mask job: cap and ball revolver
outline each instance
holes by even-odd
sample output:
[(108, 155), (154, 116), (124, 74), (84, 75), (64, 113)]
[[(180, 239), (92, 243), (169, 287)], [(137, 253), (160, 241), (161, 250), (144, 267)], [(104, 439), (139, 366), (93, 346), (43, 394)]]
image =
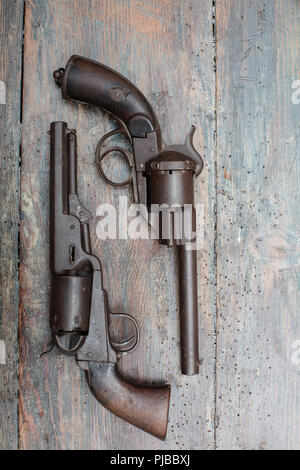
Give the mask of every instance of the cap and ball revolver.
[[(193, 126), (183, 145), (174, 145), (162, 148), (160, 127), (156, 116), (149, 102), (137, 87), (120, 74), (104, 65), (80, 56), (72, 56), (64, 69), (60, 68), (53, 73), (55, 81), (61, 88), (63, 98), (96, 105), (112, 114), (117, 121), (117, 128), (101, 138), (96, 149), (96, 163), (101, 176), (108, 183), (115, 186), (132, 184), (135, 202), (144, 204), (152, 214), (157, 211), (159, 220), (158, 239), (160, 244), (177, 247), (179, 259), (180, 338), (181, 350), (181, 370), (184, 375), (194, 375), (199, 373), (197, 278), (197, 251), (189, 247), (196, 237), (196, 215), (194, 207), (194, 178), (200, 174), (203, 168), (203, 160), (194, 147), (192, 141), (195, 130)], [(106, 293), (103, 289), (100, 262), (91, 252), (88, 221), (91, 217), (90, 213), (82, 207), (77, 196), (76, 157), (76, 132), (68, 129), (66, 123), (57, 122), (51, 124), (51, 256), (52, 278), (51, 328), (55, 344), (64, 352), (75, 355), (79, 365), (86, 370), (88, 382), (93, 393), (101, 403), (122, 418), (160, 438), (165, 438), (167, 427), (170, 388), (166, 386), (158, 387), (142, 387), (126, 383), (120, 375), (116, 366), (120, 354), (131, 351), (138, 343), (138, 326), (133, 318), (123, 313), (123, 320), (131, 321), (135, 328), (135, 334), (120, 343), (114, 342), (109, 333), (109, 322), (115, 314), (110, 314)], [(131, 174), (125, 182), (117, 183), (109, 179), (103, 169), (102, 164), (108, 153), (116, 151), (122, 153), (131, 168)], [(128, 151), (119, 146), (104, 150), (103, 145), (107, 138), (120, 133), (127, 137), (132, 147), (133, 159)], [(189, 219), (191, 237), (186, 237), (184, 210), (187, 206), (192, 208)], [(60, 344), (61, 336), (69, 342), (69, 350)], [(161, 219), (167, 217), (168, 237)]]

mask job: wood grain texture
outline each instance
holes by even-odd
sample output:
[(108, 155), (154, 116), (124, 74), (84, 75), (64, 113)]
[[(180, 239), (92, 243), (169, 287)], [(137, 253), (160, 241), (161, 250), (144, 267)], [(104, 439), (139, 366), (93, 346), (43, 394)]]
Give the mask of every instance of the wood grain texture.
[(299, 106), (292, 102), (292, 82), (299, 78), (300, 4), (296, 0), (267, 1), (253, 0), (249, 1), (217, 0), (216, 30), (217, 34), (217, 182), (218, 194), (217, 207), (218, 219), (217, 266), (218, 288), (217, 353), (217, 419), (216, 440), (218, 448), (243, 449), (300, 449), (300, 371), (295, 349), (300, 340), (299, 289), (299, 236), (300, 232), (299, 185), (300, 172), (299, 159)]
[(0, 63), (1, 96), (0, 103), (0, 231), (1, 238), (0, 249), (0, 339), (5, 350), (4, 364), (0, 364), (0, 449), (16, 449), (18, 445), (18, 289), (18, 234), (19, 212), (19, 158), (20, 136), (21, 84), (23, 20), (23, 1), (0, 0), (0, 48), (1, 52)]
[[(4, 339), (7, 351), (6, 365), (0, 365), (0, 449), (18, 448), (18, 417), (21, 449), (212, 449), (300, 449), (299, 398), (300, 353), (299, 288), (299, 207), (297, 191), (299, 184), (299, 104), (293, 87), (299, 79), (300, 7), (296, 0), (216, 1), (216, 21), (214, 25), (214, 2), (118, 0), (103, 1), (73, 0), (26, 1), (25, 30), (21, 187), (20, 396), (18, 401), (18, 195), (19, 175), (23, 1), (0, 0), (1, 26), (0, 80), (6, 84), (6, 105), (0, 104), (1, 123), (0, 213), (1, 255), (0, 340)], [(53, 353), (41, 359), (50, 337), (49, 325), (49, 127), (52, 120), (65, 120), (78, 131), (79, 155), (79, 189), (81, 201), (94, 213), (101, 202), (112, 202), (118, 208), (118, 196), (128, 194), (127, 189), (117, 190), (100, 181), (94, 165), (94, 150), (99, 137), (115, 126), (106, 114), (91, 106), (63, 102), (52, 78), (52, 70), (64, 64), (72, 53), (85, 55), (111, 66), (129, 78), (145, 93), (158, 115), (166, 144), (182, 142), (191, 124), (197, 125), (196, 146), (204, 157), (205, 169), (197, 183), (197, 201), (205, 206), (205, 242), (199, 256), (200, 353), (203, 363), (199, 377), (183, 378), (179, 372), (177, 263), (173, 252), (148, 241), (98, 241), (95, 234), (97, 217), (92, 221), (93, 250), (101, 259), (112, 311), (131, 312), (140, 323), (142, 339), (139, 350), (123, 359), (122, 369), (127, 376), (140, 382), (169, 382), (172, 386), (170, 424), (166, 442), (161, 442), (125, 423), (101, 407), (91, 395), (83, 375), (72, 359)], [(122, 164), (117, 160), (113, 169), (120, 175), (123, 171)], [(216, 83), (214, 69), (215, 61), (217, 65)]]
[[(215, 223), (214, 204), (215, 178), (214, 125), (215, 94), (214, 53), (211, 1), (151, 0), (103, 0), (50, 0), (46, 2), (28, 0), (25, 6), (24, 95), (22, 147), (21, 206), (22, 217), (20, 237), (21, 242), (20, 399), (20, 448), (25, 449), (185, 449), (214, 448), (215, 288), (214, 232)], [(161, 442), (123, 422), (99, 405), (91, 395), (83, 375), (73, 360), (54, 353), (40, 359), (40, 352), (45, 349), (50, 337), (48, 322), (50, 281), (49, 264), (49, 131), (50, 121), (64, 120), (78, 131), (79, 157), (79, 193), (82, 201), (95, 215), (97, 206), (104, 202), (118, 203), (118, 196), (128, 194), (126, 188), (119, 191), (100, 181), (94, 165), (94, 153), (98, 138), (114, 126), (108, 116), (94, 107), (64, 102), (52, 79), (52, 72), (59, 66), (64, 66), (70, 55), (75, 53), (86, 56), (111, 66), (133, 81), (146, 95), (157, 113), (166, 143), (182, 143), (192, 123), (197, 125), (195, 144), (205, 159), (205, 169), (197, 183), (197, 201), (205, 205), (205, 244), (199, 256), (200, 343), (203, 362), (199, 376), (189, 378), (180, 376), (179, 353), (178, 283), (177, 264), (173, 251), (149, 241), (98, 241), (95, 234), (97, 218), (93, 221), (91, 233), (94, 253), (100, 257), (104, 271), (104, 283), (108, 292), (112, 311), (131, 312), (141, 326), (141, 343), (137, 351), (123, 360), (122, 368), (127, 377), (143, 382), (170, 382), (172, 387), (169, 433), (165, 442)]]

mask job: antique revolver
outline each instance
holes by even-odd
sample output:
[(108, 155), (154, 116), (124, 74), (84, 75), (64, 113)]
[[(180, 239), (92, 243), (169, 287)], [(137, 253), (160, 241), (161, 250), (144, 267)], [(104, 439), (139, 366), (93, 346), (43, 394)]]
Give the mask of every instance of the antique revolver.
[[(199, 373), (197, 285), (197, 251), (188, 247), (195, 238), (186, 238), (182, 233), (182, 223), (178, 217), (188, 205), (192, 207), (190, 220), (191, 232), (195, 233), (196, 217), (194, 207), (194, 177), (200, 174), (203, 168), (203, 160), (193, 146), (194, 125), (188, 135), (185, 144), (169, 146), (162, 150), (160, 126), (153, 109), (145, 97), (132, 83), (115, 71), (100, 63), (75, 55), (70, 58), (65, 69), (61, 68), (54, 72), (55, 81), (62, 88), (62, 96), (66, 99), (71, 99), (96, 105), (114, 115), (118, 124), (117, 128), (103, 137), (98, 144), (96, 152), (96, 161), (100, 174), (106, 182), (115, 186), (132, 183), (135, 201), (147, 206), (151, 214), (159, 212), (159, 243), (167, 245), (178, 245), (179, 255), (180, 328), (181, 348), (181, 368), (183, 374), (192, 375)], [(131, 167), (131, 176), (120, 184), (110, 180), (103, 170), (102, 161), (112, 151), (122, 153)], [(113, 147), (105, 151), (103, 145), (106, 139), (117, 133), (126, 134), (132, 146), (134, 161), (122, 147)], [(164, 235), (162, 219), (167, 214), (168, 235)], [(161, 208), (167, 205), (167, 209)]]
[[(77, 192), (77, 160), (76, 131), (68, 129), (65, 122), (53, 122), (51, 126), (51, 160), (50, 164), (51, 174), (51, 243), (50, 250), (52, 279), (50, 325), (54, 344), (65, 354), (74, 355), (80, 368), (84, 369), (90, 389), (98, 401), (111, 411), (128, 422), (159, 438), (164, 439), (167, 429), (170, 390), (169, 386), (152, 387), (133, 384), (126, 381), (118, 371), (118, 362), (122, 354), (132, 351), (138, 344), (139, 335), (137, 323), (130, 315), (110, 313), (106, 290), (103, 289), (101, 265), (99, 259), (91, 254), (91, 247), (89, 229), (90, 212), (81, 205)], [(111, 334), (110, 327), (114, 319), (131, 321), (134, 333), (118, 342)]]

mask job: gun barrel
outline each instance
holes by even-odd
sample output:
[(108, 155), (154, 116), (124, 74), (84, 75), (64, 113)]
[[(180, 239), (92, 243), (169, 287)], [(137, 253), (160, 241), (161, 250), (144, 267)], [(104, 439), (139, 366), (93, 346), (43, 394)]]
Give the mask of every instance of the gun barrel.
[[(155, 211), (160, 211), (160, 205), (167, 204), (170, 208), (170, 212), (160, 212), (161, 220), (159, 227), (159, 243), (167, 245), (176, 245), (179, 253), (179, 284), (181, 355), (181, 372), (186, 375), (195, 375), (199, 373), (198, 328), (197, 281), (197, 255), (195, 250), (187, 250), (187, 244), (196, 240), (196, 214), (194, 206), (194, 178), (196, 162), (175, 150), (163, 152), (146, 164), (148, 200), (150, 210), (154, 211), (154, 207), (158, 207)], [(167, 237), (163, 239), (163, 219), (168, 229)]]
[(198, 330), (197, 286), (197, 254), (196, 250), (187, 250), (184, 244), (178, 248), (179, 252), (179, 286), (180, 308), (180, 325), (181, 347), (181, 369), (183, 374), (188, 375), (194, 375), (199, 373), (199, 353)]

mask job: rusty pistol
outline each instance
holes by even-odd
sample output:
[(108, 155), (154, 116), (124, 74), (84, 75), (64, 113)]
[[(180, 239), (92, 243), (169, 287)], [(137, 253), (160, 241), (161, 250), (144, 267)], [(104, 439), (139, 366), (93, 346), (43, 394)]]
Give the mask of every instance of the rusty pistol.
[[(52, 277), (50, 325), (54, 344), (65, 354), (74, 355), (80, 368), (84, 369), (90, 389), (98, 401), (111, 411), (128, 422), (159, 438), (164, 439), (167, 429), (170, 390), (169, 386), (150, 387), (129, 383), (121, 375), (118, 369), (119, 360), (123, 354), (130, 352), (137, 346), (139, 337), (137, 322), (130, 315), (110, 313), (107, 294), (103, 287), (101, 263), (98, 258), (92, 255), (89, 228), (90, 212), (82, 206), (77, 193), (77, 159), (76, 130), (69, 130), (65, 122), (53, 122), (51, 126), (51, 180), (50, 184), (51, 190), (51, 267)], [(112, 336), (110, 325), (116, 320), (131, 322), (133, 333), (126, 338), (120, 339)]]

